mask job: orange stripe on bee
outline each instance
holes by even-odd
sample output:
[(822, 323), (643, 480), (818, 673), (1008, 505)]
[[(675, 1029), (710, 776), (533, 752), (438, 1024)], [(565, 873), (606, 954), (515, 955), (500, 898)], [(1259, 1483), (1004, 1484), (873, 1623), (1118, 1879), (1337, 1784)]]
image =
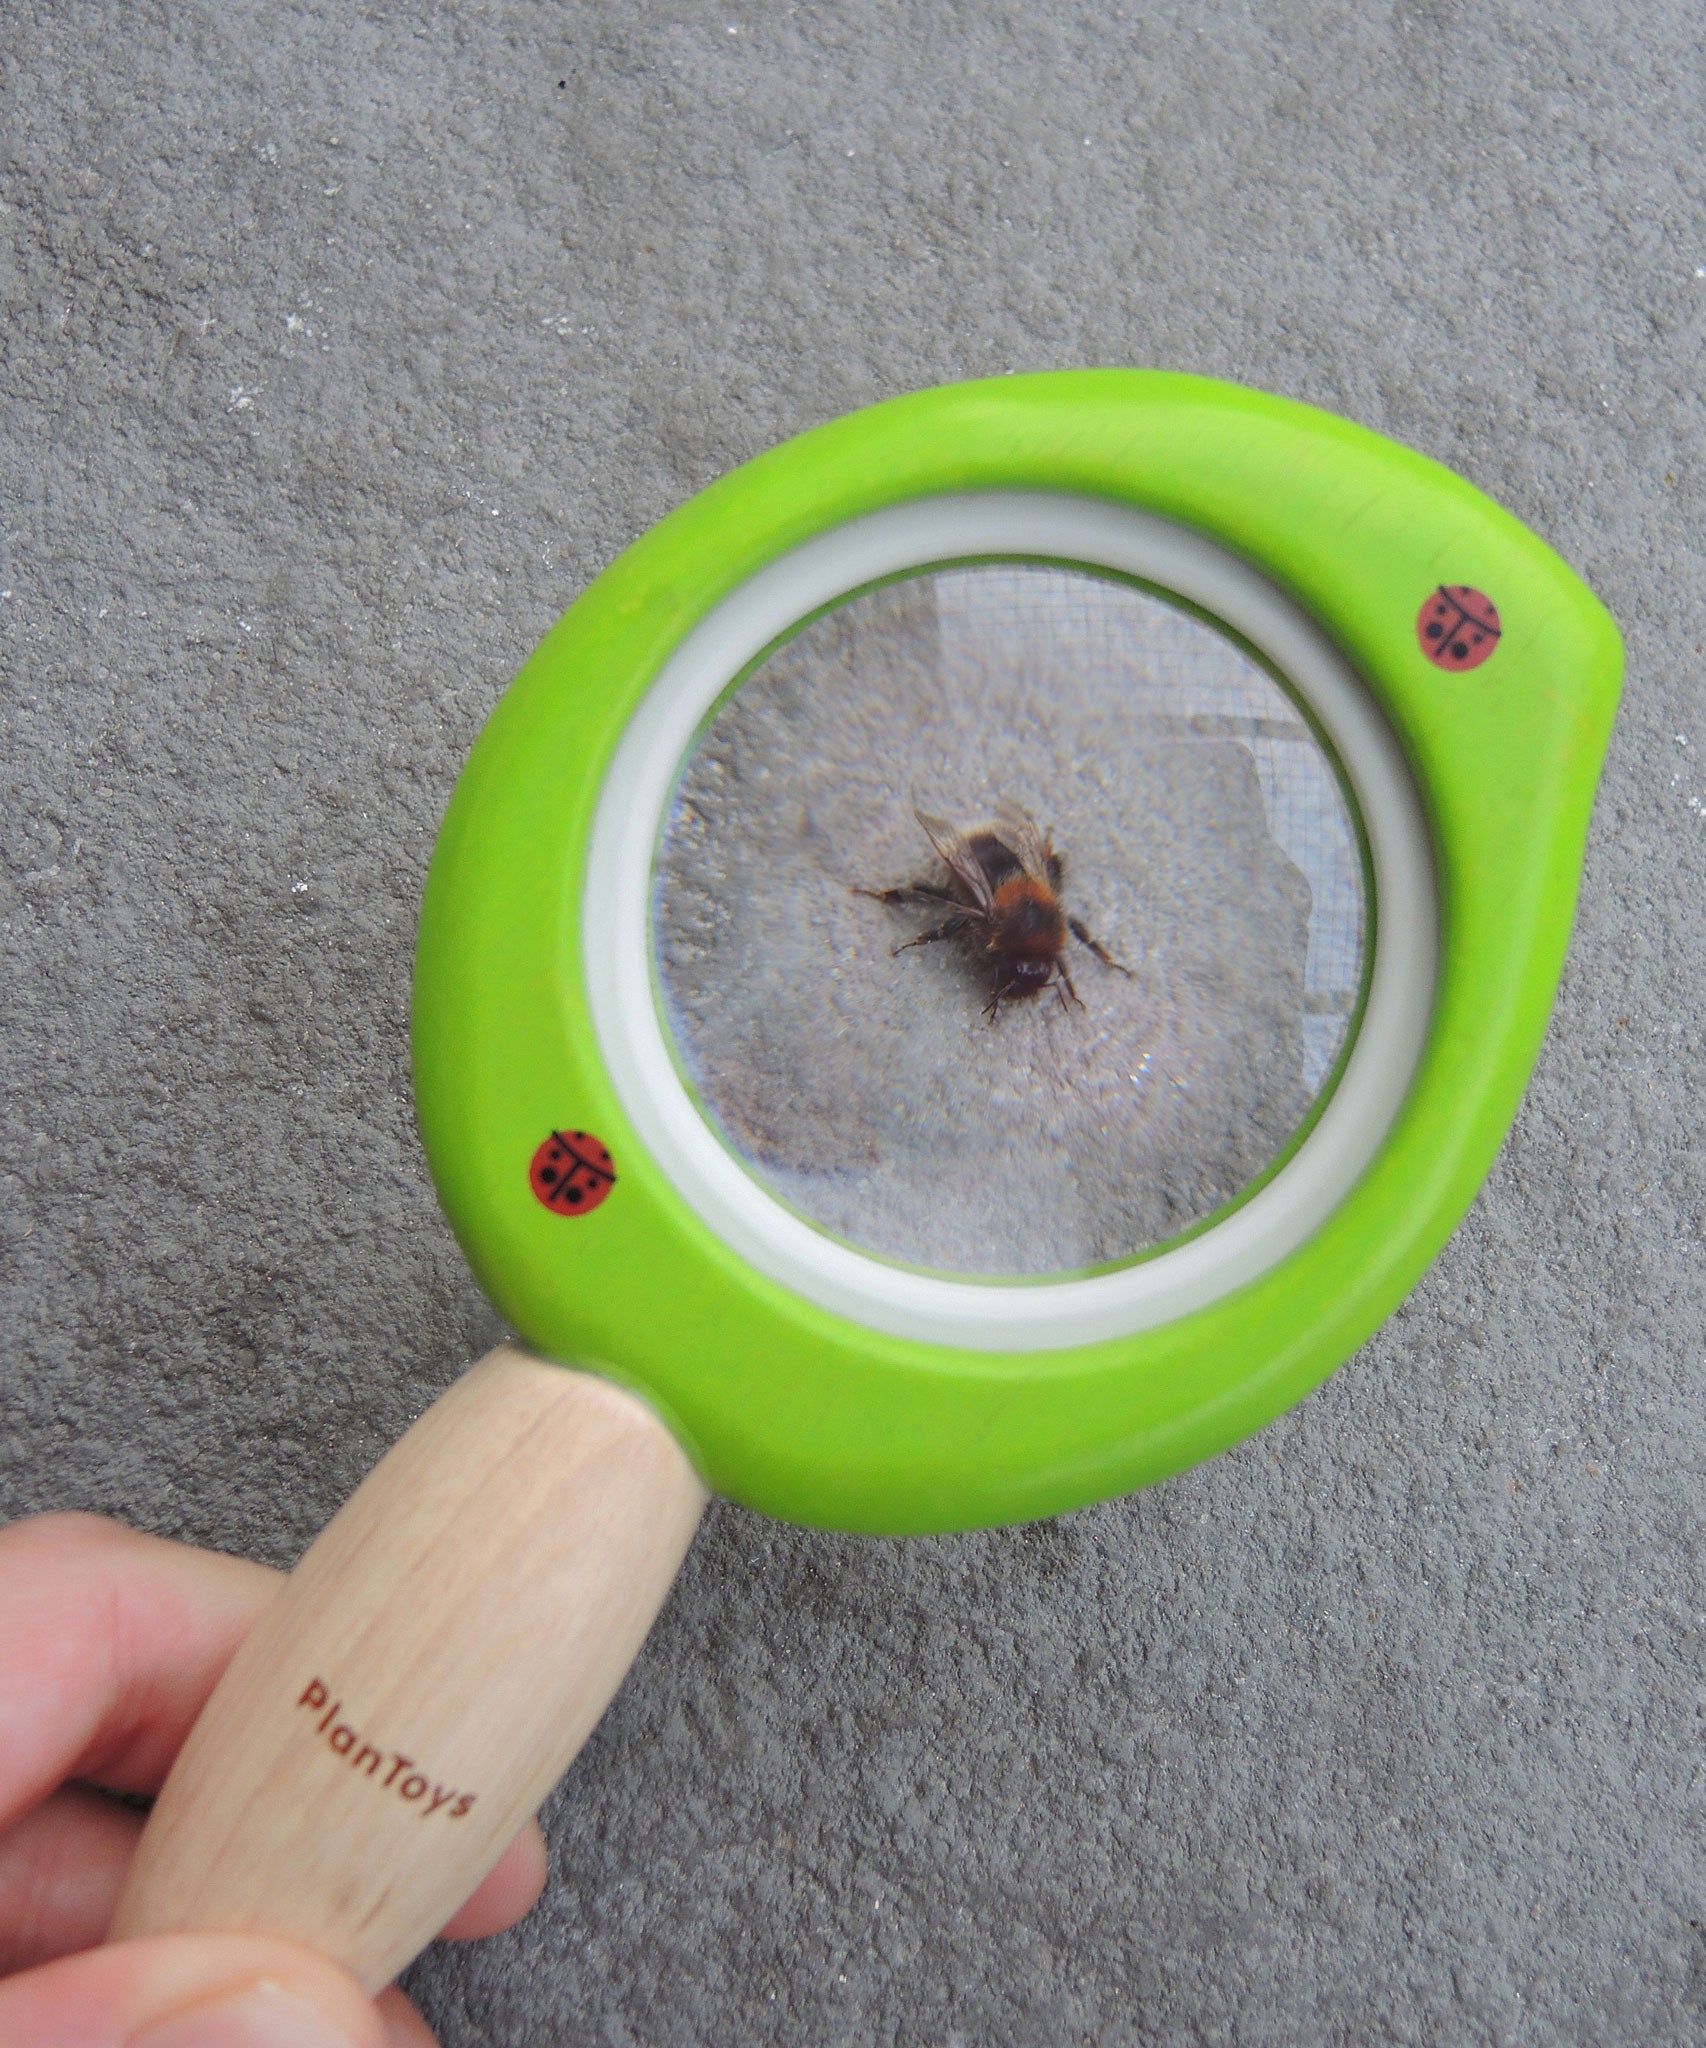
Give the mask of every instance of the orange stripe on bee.
[(1008, 877), (996, 890), (993, 901), (998, 912), (1014, 910), (1027, 901), (1053, 911), (1057, 906), (1056, 898), (1047, 885), (1033, 877), (1021, 873)]
[(996, 889), (989, 917), (989, 949), (1009, 959), (1053, 961), (1059, 957), (1066, 935), (1065, 917), (1051, 888), (1038, 878), (1022, 874), (1008, 878)]

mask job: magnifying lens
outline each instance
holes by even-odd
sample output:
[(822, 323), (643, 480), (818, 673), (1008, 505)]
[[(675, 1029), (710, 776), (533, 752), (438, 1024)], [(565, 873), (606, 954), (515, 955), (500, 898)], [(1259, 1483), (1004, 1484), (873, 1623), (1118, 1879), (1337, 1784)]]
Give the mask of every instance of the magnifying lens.
[[(592, 864), (593, 1011), (650, 1149), (711, 1224), (774, 1277), (870, 1326), (926, 1340), (1020, 1352), (1137, 1331), (1212, 1298), (1304, 1237), (1369, 1160), (1414, 1066), (1434, 963), (1437, 927), (1425, 833), (1401, 758), (1334, 651), (1295, 609), (1215, 545), (1145, 516), (1047, 495), (930, 498), (837, 532), (818, 558), (826, 585), (865, 551), (867, 568), (924, 557), (817, 613), (796, 556), (775, 591), (779, 611), (807, 601), (807, 624), (760, 655), (703, 720), (682, 768), (677, 731), (637, 723), (613, 777)], [(1364, 1001), (1366, 812), (1376, 819), (1388, 917), (1400, 929), (1353, 1075), (1339, 1075)], [(1316, 1177), (1260, 1196), (1346, 1081)], [(723, 664), (682, 674), (681, 723)], [(941, 955), (891, 969), (891, 936), (903, 950), (941, 942)], [(1245, 1198), (1257, 1205), (1234, 1232), (1204, 1228)], [(1268, 643), (1307, 679), (1308, 699), (1291, 695)], [(907, 777), (940, 793), (934, 813), (906, 800)], [(849, 875), (918, 876), (878, 889)]]
[[(1299, 1399), (1368, 1336), (1421, 1274), (1480, 1186), (1521, 1097), (1563, 962), (1589, 812), (1622, 672), (1615, 624), (1561, 560), (1468, 484), (1411, 452), (1303, 406), (1190, 376), (1110, 371), (1020, 377), (912, 395), (804, 435), (713, 486), (629, 550), (562, 620), (496, 710), (452, 799), (423, 907), (413, 1028), (420, 1121), (443, 1203), (480, 1281), (522, 1339), (528, 1388), (590, 1385), (668, 1452), (577, 1459), (525, 1408), (486, 1429), (469, 1377), (425, 1456), (399, 1445), (302, 1566), (308, 1589), (197, 1731), (149, 1833), (124, 1925), (263, 1925), (321, 1942), (379, 1983), (428, 1936), (573, 1753), (662, 1595), (707, 1486), (770, 1515), (887, 1534), (967, 1528), (1055, 1513), (1159, 1479), (1232, 1443)], [(287, 1906), (258, 1878), (207, 1875), (206, 1818), (240, 1781), (249, 1815), (270, 1801), (314, 1880)], [(603, 1578), (564, 1556), (573, 1504), (517, 1474), (567, 1459), (598, 1526), (641, 1531)], [(541, 1677), (536, 1578), (592, 1619)], [(377, 1781), (422, 1725), (419, 1805)], [(429, 1793), (469, 1793), (483, 1804), (423, 1832)]]

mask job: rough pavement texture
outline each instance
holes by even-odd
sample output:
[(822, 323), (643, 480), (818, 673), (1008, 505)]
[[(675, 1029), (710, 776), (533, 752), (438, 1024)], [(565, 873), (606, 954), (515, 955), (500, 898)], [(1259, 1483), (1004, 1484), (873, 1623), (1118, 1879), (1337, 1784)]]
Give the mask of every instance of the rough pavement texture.
[(1405, 1308), (1322, 1391), (1251, 1444), (1146, 1495), (1028, 1530), (900, 1545), (808, 1534), (717, 1509), (633, 1678), (548, 1813), (555, 1877), (541, 1910), (502, 1940), (428, 1954), (409, 1981), (447, 2043), (1689, 2043), (1706, 2032), (1702, 1737), (1703, 965), (1706, 954), (1702, 339), (1706, 137), (1694, 8), (1301, 7), (834, 7), (159, 5), (18, 9), (1, 44), (0, 405), (4, 1380), (0, 1512), (76, 1505), (285, 1563), (414, 1413), (497, 1331), (437, 1216), (411, 1121), (404, 1041), (412, 925), (436, 820), (481, 719), (547, 626), (621, 546), (696, 487), (790, 432), (891, 392), (965, 375), (1081, 363), (1150, 363), (1222, 374), (1332, 407), (1458, 467), (1553, 541), (1620, 616), (1631, 660), (1560, 1005), (1519, 1125), (1475, 1210)]

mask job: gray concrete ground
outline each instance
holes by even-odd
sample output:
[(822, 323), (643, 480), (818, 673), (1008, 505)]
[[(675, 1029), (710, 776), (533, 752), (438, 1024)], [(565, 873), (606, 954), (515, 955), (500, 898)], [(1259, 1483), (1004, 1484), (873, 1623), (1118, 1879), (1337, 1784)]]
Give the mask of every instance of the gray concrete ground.
[(497, 1329), (437, 1216), (411, 1121), (405, 1042), (412, 925), (432, 836), (459, 764), (509, 675), (593, 573), (681, 497), (788, 432), (894, 391), (969, 374), (1087, 362), (1155, 363), (1222, 374), (1331, 406), (1453, 464), (1532, 523), (1588, 576), (1623, 621), (1631, 660), (1561, 1002), (1519, 1125), (1470, 1219), (1391, 1325), (1300, 1410), (1238, 1450), (1153, 1492), (1032, 1529), (903, 1545), (843, 1540), (716, 1510), (636, 1674), (549, 1810), (554, 1882), (527, 1925), (483, 1947), (431, 1952), (409, 1981), (447, 2043), (1676, 2043), (1706, 2034), (1702, 1875), (1702, 965), (1706, 944), (1700, 341), (1706, 294), (1706, 125), (1694, 10), (1453, 5), (969, 8), (469, 5), (397, 10), (198, 3), (15, 8), (0, 39), (0, 388), (4, 1099), (0, 1135), (5, 1333), (0, 1513), (76, 1505), (285, 1563), (409, 1419)]

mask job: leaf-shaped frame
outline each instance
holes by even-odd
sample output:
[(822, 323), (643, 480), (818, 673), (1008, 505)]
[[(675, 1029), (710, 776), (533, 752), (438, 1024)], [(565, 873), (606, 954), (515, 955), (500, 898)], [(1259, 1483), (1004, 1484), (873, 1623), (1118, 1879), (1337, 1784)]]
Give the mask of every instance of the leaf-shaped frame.
[[(1515, 1113), (1548, 1017), (1568, 938), (1589, 812), (1622, 674), (1616, 625), (1573, 572), (1513, 518), (1452, 473), (1366, 430), (1297, 404), (1206, 380), (1155, 372), (1095, 371), (1005, 379), (911, 395), (818, 429), (746, 465), (681, 508), (613, 563), (551, 634), (496, 709), (454, 794), (428, 882), (417, 968), (414, 1033), (420, 1123), (445, 1207), (483, 1285), (523, 1337), (546, 1355), (594, 1367), (641, 1392), (664, 1413), (712, 1486), (759, 1509), (826, 1526), (897, 1532), (981, 1525), (1055, 1512), (1162, 1477), (1235, 1441), (1301, 1397), (1363, 1341), (1416, 1280), (1473, 1198)], [(616, 952), (645, 942), (611, 907), (595, 825), (622, 812), (620, 765), (685, 647), (785, 561), (924, 502), (1020, 496), (1122, 511), (1204, 538), (1302, 614), (1378, 715), (1402, 768), (1436, 897), (1437, 958), (1410, 978), (1416, 1044), (1372, 1152), (1294, 1242), (1248, 1275), (1116, 1329), (1042, 1322), (1020, 1346), (870, 1313), (858, 1288), (829, 1299), (756, 1256), (669, 1151), (623, 1065), (633, 1018), (606, 1000)], [(566, 1220), (533, 1196), (528, 1164), (548, 1131), (593, 1131), (617, 1161), (618, 1185), (594, 1215)], [(1503, 627), (1494, 657), (1461, 673), (1428, 659), (1417, 616), (1439, 585), (1487, 592)], [(1386, 877), (1377, 874), (1376, 978), (1405, 938)], [(1282, 667), (1313, 706), (1311, 678)]]

